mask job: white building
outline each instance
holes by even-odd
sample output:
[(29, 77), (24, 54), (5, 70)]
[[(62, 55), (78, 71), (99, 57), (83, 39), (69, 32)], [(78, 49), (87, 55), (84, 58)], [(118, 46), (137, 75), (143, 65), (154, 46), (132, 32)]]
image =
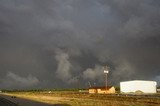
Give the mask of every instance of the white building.
[(121, 93), (133, 93), (137, 92), (150, 93), (156, 93), (157, 91), (156, 90), (157, 82), (153, 81), (148, 81), (138, 80), (134, 80), (132, 81), (128, 81), (120, 82), (120, 89)]

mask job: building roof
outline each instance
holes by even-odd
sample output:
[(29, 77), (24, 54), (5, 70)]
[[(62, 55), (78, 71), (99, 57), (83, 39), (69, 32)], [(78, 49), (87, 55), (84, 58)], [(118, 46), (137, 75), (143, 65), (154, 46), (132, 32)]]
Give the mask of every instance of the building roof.
[[(95, 87), (91, 87), (88, 89), (106, 89), (106, 87), (105, 86), (97, 87), (99, 86)], [(109, 89), (113, 86), (108, 86), (107, 89)]]
[(124, 82), (157, 82), (155, 81), (142, 80), (132, 80), (130, 81), (121, 81)]

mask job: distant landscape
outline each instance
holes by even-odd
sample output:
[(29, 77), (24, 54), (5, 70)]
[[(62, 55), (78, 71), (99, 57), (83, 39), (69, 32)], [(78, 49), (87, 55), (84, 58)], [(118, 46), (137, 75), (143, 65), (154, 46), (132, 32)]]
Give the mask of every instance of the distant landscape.
[(36, 101), (51, 104), (66, 104), (66, 106), (156, 106), (160, 105), (160, 94), (159, 92), (155, 94), (122, 94), (118, 93), (114, 94), (90, 94), (86, 91), (88, 90), (82, 90), (74, 89), (76, 90), (71, 89), (73, 90), (38, 90), (20, 91), (6, 91), (1, 95), (8, 95), (16, 99), (18, 97)]

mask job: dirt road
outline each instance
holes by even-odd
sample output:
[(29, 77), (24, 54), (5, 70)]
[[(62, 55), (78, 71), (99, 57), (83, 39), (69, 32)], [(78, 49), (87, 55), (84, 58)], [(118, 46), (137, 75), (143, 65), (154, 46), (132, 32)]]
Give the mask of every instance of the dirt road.
[(47, 104), (39, 102), (29, 100), (16, 97), (12, 96), (14, 97), (4, 95), (0, 95), (0, 106), (69, 106), (71, 105), (63, 104), (53, 104), (51, 105), (52, 104)]

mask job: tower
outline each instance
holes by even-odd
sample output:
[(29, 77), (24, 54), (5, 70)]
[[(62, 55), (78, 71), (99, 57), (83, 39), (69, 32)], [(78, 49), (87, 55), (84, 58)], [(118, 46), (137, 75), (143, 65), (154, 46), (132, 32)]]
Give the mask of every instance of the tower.
[(104, 68), (105, 80), (105, 86), (107, 90), (108, 84), (108, 75), (109, 71), (108, 68), (110, 67), (105, 66)]

